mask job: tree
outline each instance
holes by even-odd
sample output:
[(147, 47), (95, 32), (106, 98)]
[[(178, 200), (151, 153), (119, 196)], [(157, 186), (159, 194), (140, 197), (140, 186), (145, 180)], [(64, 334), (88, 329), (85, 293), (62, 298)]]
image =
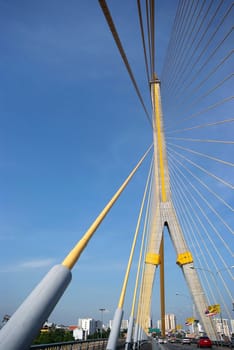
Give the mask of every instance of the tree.
[(45, 332), (40, 332), (34, 341), (33, 344), (44, 344), (57, 343), (61, 342), (74, 341), (74, 338), (71, 331), (64, 329), (52, 328), (50, 329), (49, 329)]

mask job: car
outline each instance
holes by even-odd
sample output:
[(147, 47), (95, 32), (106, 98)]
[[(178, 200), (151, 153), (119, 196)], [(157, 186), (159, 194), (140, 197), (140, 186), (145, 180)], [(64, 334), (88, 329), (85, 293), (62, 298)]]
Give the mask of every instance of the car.
[(158, 341), (158, 343), (162, 344), (166, 344), (167, 343), (167, 339), (163, 338), (159, 338)]
[(212, 348), (212, 343), (209, 337), (205, 336), (201, 337), (200, 337), (199, 341), (198, 339), (197, 347), (201, 348), (203, 347), (207, 347)]
[(176, 338), (169, 338), (168, 342), (169, 341), (171, 343), (175, 343), (176, 342)]
[(183, 344), (187, 344), (191, 345), (191, 339), (189, 338), (183, 338), (181, 342)]

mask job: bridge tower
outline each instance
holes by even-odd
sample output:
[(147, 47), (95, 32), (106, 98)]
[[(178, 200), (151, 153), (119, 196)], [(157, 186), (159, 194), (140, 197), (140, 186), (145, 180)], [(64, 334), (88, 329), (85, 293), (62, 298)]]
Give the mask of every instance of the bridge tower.
[(184, 276), (205, 331), (212, 340), (217, 339), (216, 331), (211, 318), (206, 316), (204, 312), (207, 308), (208, 304), (196, 270), (193, 267), (193, 257), (189, 250), (183, 234), (182, 229), (178, 220), (171, 195), (169, 173), (166, 152), (160, 90), (160, 82), (155, 74), (151, 83), (151, 94), (153, 109), (153, 129), (154, 151), (154, 162), (155, 166), (154, 173), (155, 178), (153, 194), (154, 203), (150, 231), (142, 283), (142, 287), (139, 299), (140, 310), (138, 310), (137, 321), (140, 329), (147, 333), (150, 326), (151, 304), (151, 299), (154, 279), (157, 267), (160, 267), (160, 289), (161, 313), (162, 335), (165, 336), (165, 308), (164, 285), (164, 228), (167, 227), (172, 242), (177, 255), (177, 263)]

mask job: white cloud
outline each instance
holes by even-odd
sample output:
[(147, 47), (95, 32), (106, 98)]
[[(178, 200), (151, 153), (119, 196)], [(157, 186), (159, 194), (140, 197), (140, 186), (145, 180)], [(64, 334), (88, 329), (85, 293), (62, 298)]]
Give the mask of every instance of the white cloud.
[(19, 266), (22, 268), (29, 268), (27, 269), (35, 268), (39, 268), (49, 266), (54, 262), (54, 259), (50, 258), (46, 259), (38, 259), (22, 262)]
[(23, 271), (25, 270), (42, 268), (47, 267), (52, 265), (55, 261), (53, 258), (49, 258), (45, 259), (40, 259), (30, 260), (14, 264), (15, 265), (9, 265), (0, 267), (0, 273), (11, 272)]

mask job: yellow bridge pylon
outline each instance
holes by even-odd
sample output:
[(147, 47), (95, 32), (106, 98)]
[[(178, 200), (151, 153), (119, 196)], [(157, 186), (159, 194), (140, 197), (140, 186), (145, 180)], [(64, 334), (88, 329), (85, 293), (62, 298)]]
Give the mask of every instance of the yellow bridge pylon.
[(139, 305), (137, 319), (138, 326), (147, 334), (151, 319), (151, 300), (154, 280), (156, 269), (160, 266), (160, 289), (162, 335), (165, 336), (165, 304), (164, 281), (164, 254), (163, 233), (165, 226), (167, 228), (175, 250), (177, 255), (177, 260), (176, 262), (183, 273), (195, 305), (200, 317), (201, 322), (207, 335), (212, 339), (217, 339), (216, 331), (211, 318), (205, 316), (205, 311), (208, 305), (205, 294), (201, 285), (197, 272), (193, 267), (193, 257), (189, 250), (183, 234), (181, 226), (178, 220), (171, 196), (169, 174), (166, 151), (161, 103), (160, 88), (160, 82), (156, 75), (151, 82), (151, 94), (153, 109), (153, 129), (154, 151), (154, 175), (155, 179), (153, 192), (154, 200), (153, 210), (146, 257), (142, 283), (139, 299)]

